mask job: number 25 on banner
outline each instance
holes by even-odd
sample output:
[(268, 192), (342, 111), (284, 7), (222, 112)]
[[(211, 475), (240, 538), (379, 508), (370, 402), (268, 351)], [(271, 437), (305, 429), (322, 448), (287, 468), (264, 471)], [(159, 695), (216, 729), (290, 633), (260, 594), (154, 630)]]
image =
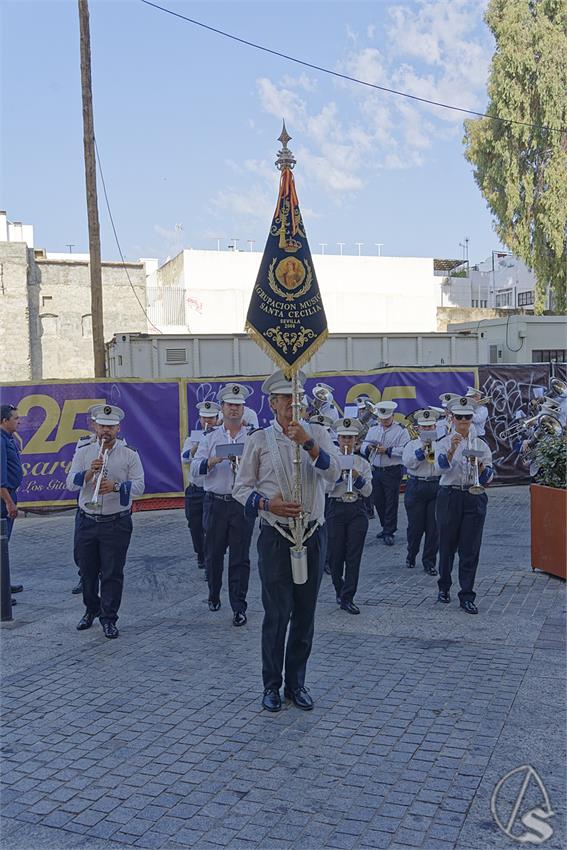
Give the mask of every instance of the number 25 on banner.
[[(57, 453), (65, 446), (70, 443), (75, 443), (81, 436), (90, 433), (82, 428), (75, 428), (75, 420), (78, 414), (84, 413), (93, 405), (97, 403), (105, 404), (105, 399), (68, 399), (64, 401), (62, 411), (57, 401), (53, 397), (43, 394), (24, 396), (18, 404), (18, 411), (21, 417), (28, 416), (31, 409), (38, 408), (43, 411), (44, 417), (22, 450), (22, 454), (52, 454)], [(50, 438), (55, 430), (54, 437)]]

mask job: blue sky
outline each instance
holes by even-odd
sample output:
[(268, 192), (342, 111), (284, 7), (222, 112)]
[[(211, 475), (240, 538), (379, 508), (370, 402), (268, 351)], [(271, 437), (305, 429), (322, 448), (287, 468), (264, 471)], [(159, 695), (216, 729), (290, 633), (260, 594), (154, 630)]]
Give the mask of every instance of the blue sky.
[[(470, 239), (470, 261), (478, 261), (500, 246), (487, 209), (462, 152), (463, 116), (345, 82), (224, 39), (136, 1), (90, 0), (95, 128), (111, 206), (122, 247), (127, 258), (171, 256), (182, 247), (216, 248), (218, 236), (225, 247), (236, 236), (241, 248), (263, 249), (276, 197), (278, 173), (273, 165), (284, 115), (296, 157), (296, 184), (312, 251), (338, 253), (337, 242), (345, 242), (344, 252), (377, 253), (376, 243), (383, 243), (383, 255), (460, 257), (465, 236)], [(486, 107), (486, 81), (493, 43), (482, 17), (485, 4), (479, 0), (426, 0), (422, 2), (243, 2), (178, 2), (161, 0), (161, 5), (268, 47), (372, 82), (479, 111)], [(54, 251), (87, 249), (77, 4), (72, 0), (29, 2), (2, 0), (2, 205), (11, 219), (34, 224), (36, 245)], [(103, 258), (119, 257), (98, 183)]]

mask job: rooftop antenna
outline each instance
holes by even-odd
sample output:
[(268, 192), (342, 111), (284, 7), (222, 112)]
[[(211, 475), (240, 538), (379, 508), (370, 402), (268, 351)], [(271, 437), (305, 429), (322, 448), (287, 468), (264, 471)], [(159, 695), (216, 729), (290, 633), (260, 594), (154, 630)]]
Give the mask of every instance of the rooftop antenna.
[(364, 244), (365, 243), (357, 242), (354, 244), (358, 246), (358, 256), (361, 256), (361, 248)]
[(384, 243), (374, 243), (374, 244), (378, 249), (378, 257), (382, 256), (381, 255), (381, 247), (383, 247)]
[(231, 248), (235, 251), (238, 251), (238, 246), (239, 238), (234, 238), (233, 236), (232, 241), (233, 245), (228, 247), (233, 247)]
[(223, 237), (211, 237), (214, 238), (212, 239), (217, 241), (217, 250), (219, 253), (221, 249), (220, 244), (221, 246), (221, 239), (222, 241)]
[(325, 248), (327, 247), (328, 243), (319, 243), (319, 244), (321, 248), (321, 254), (324, 255), (325, 253)]
[(69, 251), (69, 253), (72, 253), (72, 248), (76, 246), (75, 245), (74, 243), (66, 243), (66, 247), (68, 247)]
[(253, 245), (254, 245), (256, 240), (250, 239), (246, 241), (249, 245), (249, 251), (252, 252), (253, 250)]

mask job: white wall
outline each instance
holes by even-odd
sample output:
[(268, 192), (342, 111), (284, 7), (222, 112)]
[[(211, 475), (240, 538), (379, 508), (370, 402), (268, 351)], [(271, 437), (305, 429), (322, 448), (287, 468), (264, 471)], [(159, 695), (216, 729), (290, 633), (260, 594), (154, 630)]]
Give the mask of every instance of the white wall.
[[(314, 255), (313, 260), (331, 333), (432, 332), (436, 331), (436, 311), (438, 299), (438, 279), (433, 276), (433, 260), (428, 258), (364, 257), (325, 255)], [(206, 251), (184, 250), (181, 263), (178, 257), (161, 267), (156, 274), (157, 285), (184, 287), (187, 293), (186, 310), (186, 329), (195, 334), (242, 332), (253, 286), (255, 282), (262, 256), (261, 252)], [(167, 332), (178, 332), (179, 328), (161, 328)]]

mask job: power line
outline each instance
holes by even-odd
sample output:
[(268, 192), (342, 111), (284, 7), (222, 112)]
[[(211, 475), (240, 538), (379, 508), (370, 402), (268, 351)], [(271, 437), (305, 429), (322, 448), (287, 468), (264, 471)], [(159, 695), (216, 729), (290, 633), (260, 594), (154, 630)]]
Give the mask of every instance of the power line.
[(121, 259), (124, 270), (131, 288), (138, 303), (150, 325), (159, 333), (163, 333), (152, 321), (139, 298), (134, 286), (133, 286), (125, 261), (121, 246), (118, 237), (113, 217), (111, 210), (108, 196), (97, 143), (95, 137), (95, 150), (103, 191), (108, 213), (115, 239)]
[(164, 7), (148, 0), (139, 1), (158, 10), (234, 41), (320, 72), (374, 89), (430, 105), (496, 121), (506, 124), (515, 124), (532, 128), (562, 133), (565, 128), (555, 128), (544, 125), (539, 125), (510, 118), (504, 118), (428, 99), (359, 79), (300, 59), (239, 37)]

